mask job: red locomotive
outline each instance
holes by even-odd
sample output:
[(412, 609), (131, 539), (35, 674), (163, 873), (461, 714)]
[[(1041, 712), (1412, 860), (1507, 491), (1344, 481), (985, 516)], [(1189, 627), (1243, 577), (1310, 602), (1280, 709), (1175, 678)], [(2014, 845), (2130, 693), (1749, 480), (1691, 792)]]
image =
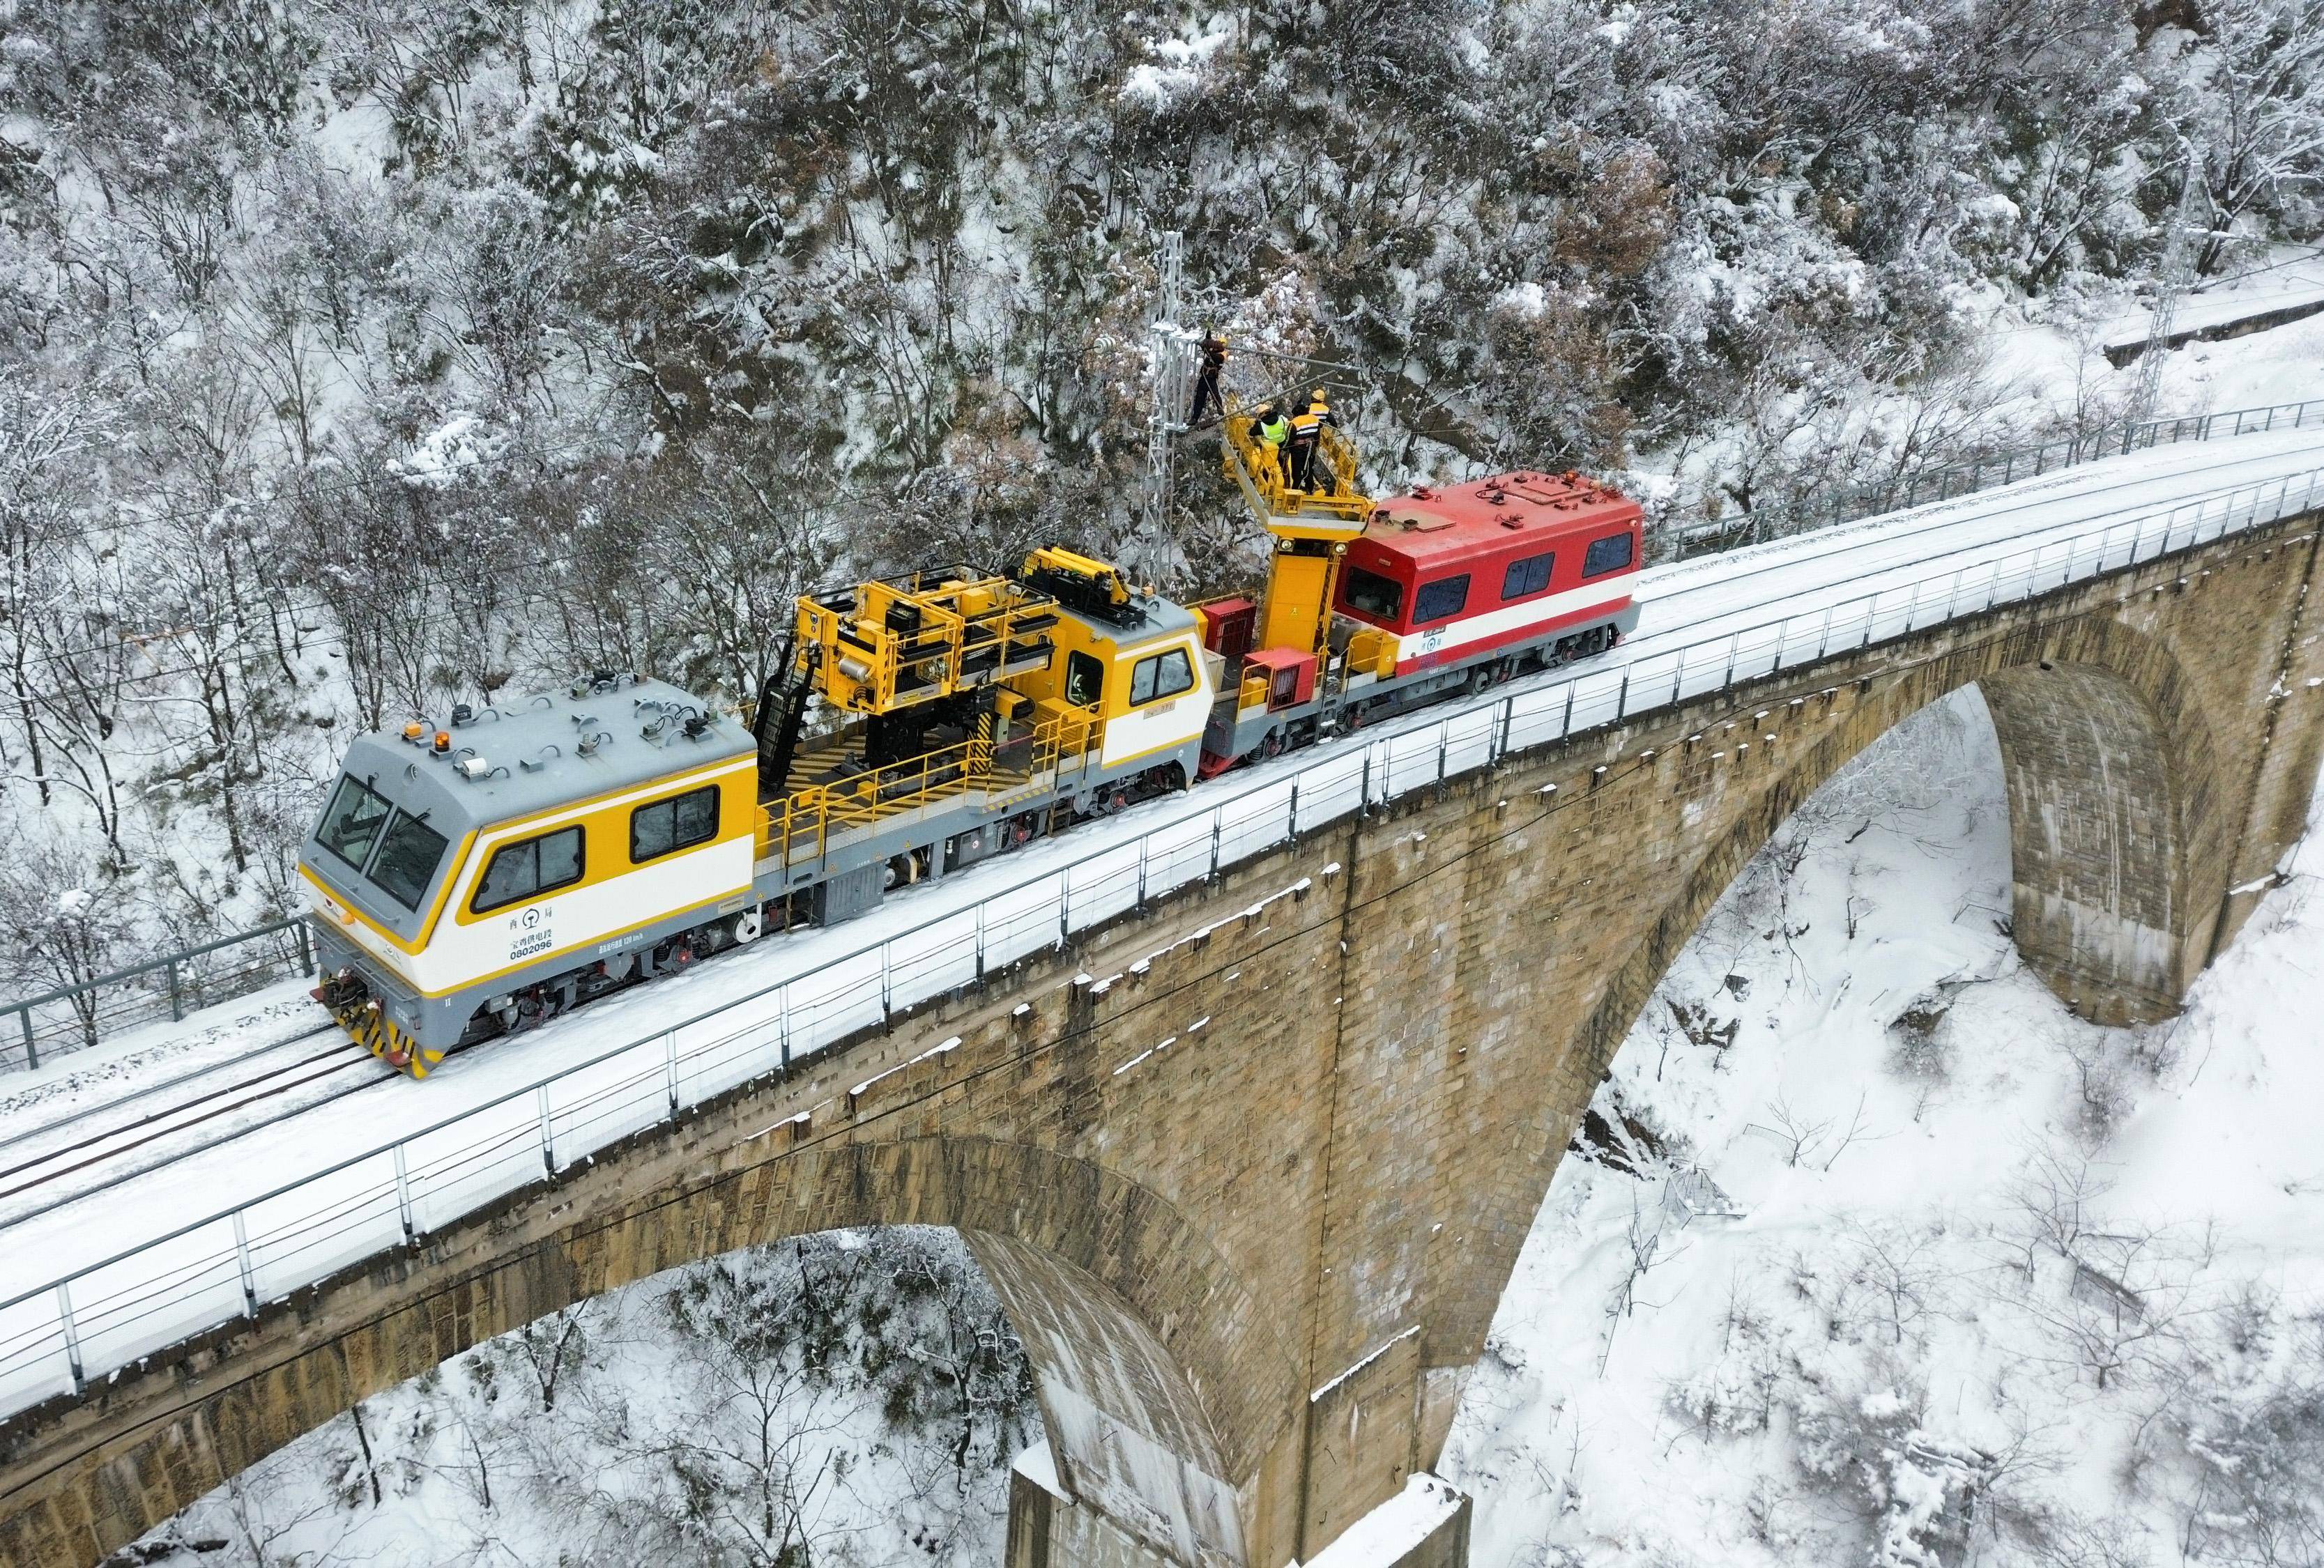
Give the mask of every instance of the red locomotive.
[(1254, 627), (1257, 606), (1243, 599), (1204, 604), (1207, 645), (1222, 658), (1222, 700), (1206, 733), (1201, 770), (1206, 776), (1324, 733), (1417, 706), (1457, 688), (1476, 692), (1495, 682), (1604, 651), (1637, 623), (1633, 593), (1643, 559), (1643, 512), (1637, 503), (1582, 475), (1516, 472), (1443, 488), (1423, 488), (1372, 503), (1338, 536), (1304, 514), (1268, 517), (1280, 544), (1268, 600), (1282, 599), (1290, 570), (1303, 560), (1317, 562), (1320, 580), (1332, 584), (1320, 646), (1309, 646), (1312, 614), (1269, 615), (1268, 632)]
[(1333, 606), (1340, 614), (1397, 637), (1394, 676), (1400, 677), (1502, 654), (1545, 650), (1578, 657), (1600, 651), (1625, 626), (1642, 551), (1642, 511), (1637, 503), (1585, 477), (1516, 473), (1443, 490), (1423, 488), (1379, 503), (1361, 537), (1351, 541)]

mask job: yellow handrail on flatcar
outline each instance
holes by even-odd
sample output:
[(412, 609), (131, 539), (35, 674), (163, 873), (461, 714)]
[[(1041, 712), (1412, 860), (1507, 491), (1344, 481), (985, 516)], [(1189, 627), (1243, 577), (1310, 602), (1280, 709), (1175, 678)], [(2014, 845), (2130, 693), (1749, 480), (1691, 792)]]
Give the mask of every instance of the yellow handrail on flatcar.
[(994, 682), (1046, 664), (1056, 611), (1051, 596), (1009, 578), (944, 570), (863, 583), (844, 595), (802, 595), (797, 604), (796, 667), (810, 674), (825, 700), (842, 712), (886, 714)]
[(1333, 426), (1323, 426), (1319, 432), (1319, 459), (1330, 479), (1326, 489), (1304, 491), (1291, 487), (1276, 448), (1257, 439), (1254, 415), (1236, 410), (1229, 412), (1224, 420), (1223, 462), (1227, 475), (1238, 484), (1255, 515), (1267, 527), (1298, 519), (1333, 518), (1360, 524), (1371, 510), (1372, 501), (1355, 488), (1359, 455), (1351, 438)]
[(1020, 769), (1001, 765), (1003, 751), (985, 732), (954, 745), (834, 783), (810, 786), (761, 807), (756, 856), (788, 863), (802, 858), (818, 858), (827, 852), (832, 836), (941, 800), (977, 791), (1003, 807), (1050, 789), (1059, 776), (1087, 763), (1102, 747), (1103, 722), (1093, 710), (1045, 703), (1037, 706), (1050, 711), (1036, 724)]

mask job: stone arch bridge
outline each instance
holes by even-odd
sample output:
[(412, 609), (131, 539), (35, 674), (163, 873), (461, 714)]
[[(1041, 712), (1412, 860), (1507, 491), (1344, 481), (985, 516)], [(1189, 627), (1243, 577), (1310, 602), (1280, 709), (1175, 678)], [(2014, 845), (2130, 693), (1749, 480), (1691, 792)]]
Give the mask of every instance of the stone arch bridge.
[(2013, 828), (2015, 935), (2026, 961), (2073, 1008), (2100, 1021), (2163, 1017), (2246, 916), (2301, 824), (2324, 745), (2324, 642), (2307, 599), (2319, 574), (2315, 520), (2299, 518), (1702, 698), (1533, 752), (1313, 835), (822, 1056), (425, 1239), (0, 1427), (0, 1560), (23, 1567), (89, 1563), (349, 1404), (565, 1304), (687, 1260), (820, 1228), (905, 1222), (957, 1226), (998, 1287), (1035, 1366), (1055, 1475), (1016, 1481), (1011, 1564), (1281, 1564), (1309, 1559), (1434, 1459), (1515, 1259), (1581, 1111), (1658, 978), (1732, 877), (1791, 811), (1848, 760), (1923, 705), (1969, 682), (1981, 687), (2002, 742)]

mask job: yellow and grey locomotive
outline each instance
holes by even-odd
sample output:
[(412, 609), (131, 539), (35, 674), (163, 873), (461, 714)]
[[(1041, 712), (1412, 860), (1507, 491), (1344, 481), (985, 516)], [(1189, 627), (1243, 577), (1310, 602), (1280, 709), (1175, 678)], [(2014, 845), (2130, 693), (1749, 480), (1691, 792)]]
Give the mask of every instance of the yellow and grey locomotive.
[[(508, 709), (455, 707), (447, 722), (358, 737), (301, 854), (324, 975), (316, 993), (349, 1033), (399, 1068), (422, 1076), (460, 1043), (534, 1024), (592, 997), (801, 920), (829, 924), (868, 911), (890, 888), (954, 871), (1037, 835), (1061, 814), (1092, 815), (1192, 780), (1216, 684), (1197, 618), (1183, 607), (1130, 591), (1111, 567), (1061, 550), (1040, 550), (1011, 578), (936, 570), (801, 599), (790, 655), (746, 724), (662, 682), (602, 677)], [(817, 701), (836, 725), (810, 726)]]

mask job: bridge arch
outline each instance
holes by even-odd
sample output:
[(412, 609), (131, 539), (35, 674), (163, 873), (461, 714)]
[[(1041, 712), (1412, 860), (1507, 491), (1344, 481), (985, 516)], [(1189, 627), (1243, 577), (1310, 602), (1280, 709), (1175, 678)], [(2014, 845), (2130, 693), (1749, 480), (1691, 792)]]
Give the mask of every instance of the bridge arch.
[(1578, 1038), (1593, 1084), (1711, 907), (1791, 816), (1842, 769), (1925, 706), (1969, 685), (1979, 689), (1998, 739), (2011, 830), (2013, 937), (2026, 965), (2080, 1015), (2103, 1023), (2146, 1022), (2172, 1016), (2205, 957), (2225, 891), (2235, 825), (2212, 798), (2209, 770), (2190, 764), (2210, 755), (2214, 738), (2190, 683), (2162, 641), (2107, 619), (2085, 617), (2037, 640), (2012, 640), (1929, 663), (1877, 692), (1876, 707), (1858, 722), (1829, 729), (1703, 849), (1609, 981)]
[[(1152, 1190), (1091, 1162), (998, 1139), (930, 1135), (787, 1150), (641, 1204), (563, 1225), (516, 1247), (495, 1245), (526, 1207), (456, 1228), (447, 1250), (476, 1255), (475, 1267), (440, 1269), (410, 1257), (377, 1264), (355, 1293), (370, 1306), (293, 1329), (271, 1357), (221, 1344), (223, 1378), (180, 1377), (175, 1396), (86, 1468), (86, 1480), (14, 1516), (0, 1536), (10, 1562), (89, 1560), (160, 1524), (243, 1469), (371, 1396), (556, 1310), (679, 1265), (820, 1231), (902, 1224), (957, 1230), (993, 1286), (1026, 1351), (1057, 1478), (1074, 1497), (1175, 1561), (1206, 1567), (1245, 1561), (1238, 1485), (1276, 1438), (1300, 1374), (1263, 1313), (1198, 1228)], [(52, 1475), (83, 1468), (86, 1450), (50, 1455)]]

